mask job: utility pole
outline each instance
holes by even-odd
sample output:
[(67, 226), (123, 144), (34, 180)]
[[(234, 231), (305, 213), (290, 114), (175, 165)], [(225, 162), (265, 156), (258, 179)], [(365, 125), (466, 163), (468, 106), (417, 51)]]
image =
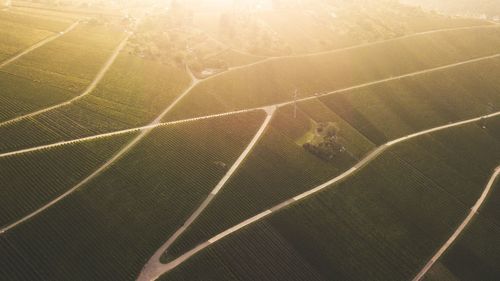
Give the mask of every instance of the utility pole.
[(297, 117), (297, 105), (298, 91), (296, 87), (293, 98), (294, 100), (294, 119), (298, 118)]

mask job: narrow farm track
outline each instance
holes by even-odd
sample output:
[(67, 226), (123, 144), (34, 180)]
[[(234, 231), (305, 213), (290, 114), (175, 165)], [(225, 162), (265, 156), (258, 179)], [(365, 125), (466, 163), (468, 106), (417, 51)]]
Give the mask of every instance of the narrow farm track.
[(271, 107), (266, 109), (267, 114), (266, 118), (250, 143), (215, 187), (207, 197), (185, 222), (167, 241), (163, 246), (158, 249), (145, 266), (138, 279), (139, 281), (150, 280), (155, 274), (155, 269), (161, 266), (160, 259), (164, 252), (168, 250), (171, 246), (199, 216), (213, 200), (228, 181), (238, 169), (248, 156), (262, 137), (269, 125), (276, 110), (276, 107)]
[(475, 204), (471, 209), (468, 215), (452, 235), (445, 243), (428, 262), (423, 268), (416, 276), (412, 281), (418, 281), (422, 280), (425, 275), (455, 241), (469, 224), (478, 212), (482, 205), (489, 195), (495, 181), (499, 178), (500, 174), (500, 165), (495, 170), (492, 176), (488, 182), (483, 192), (478, 200)]
[[(61, 195), (59, 196), (40, 208), (10, 225), (4, 226), (0, 229), (0, 235), (27, 221), (51, 207), (71, 194), (92, 180), (106, 170), (124, 155), (145, 137), (156, 127), (159, 125), (161, 119), (186, 95), (190, 92), (190, 90), (200, 81), (195, 79), (196, 80), (192, 80), (191, 85), (153, 121), (147, 126), (140, 130), (140, 134), (133, 139), (105, 163), (84, 179)], [(122, 44), (124, 44), (125, 40)]]
[(2, 68), (8, 65), (22, 57), (27, 54), (49, 43), (58, 38), (71, 31), (78, 26), (80, 22), (76, 21), (65, 30), (61, 32), (48, 37), (37, 43), (31, 46), (23, 51), (12, 57), (2, 62), (0, 62), (0, 68)]
[[(361, 169), (370, 163), (385, 151), (394, 145), (405, 142), (411, 139), (431, 133), (480, 121), (481, 120), (500, 116), (500, 111), (495, 113), (437, 127), (419, 132), (406, 136), (397, 139), (382, 145), (371, 152), (354, 166), (340, 175), (327, 182), (315, 187), (308, 191), (287, 200), (240, 223), (224, 231), (204, 242), (170, 262), (166, 264), (159, 263), (152, 264), (153, 268), (144, 268), (142, 272), (149, 272), (148, 279), (138, 279), (138, 281), (151, 280), (155, 280), (165, 273), (167, 273), (209, 246), (249, 225), (259, 221), (280, 210), (305, 199), (355, 175), (357, 171)], [(472, 217), (481, 205), (489, 191), (491, 187), (489, 183), (486, 189), (487, 192), (483, 194), (472, 210)], [(470, 220), (470, 217), (467, 222), (462, 228), (464, 228)], [(500, 173), (500, 170), (497, 169), (496, 173)], [(147, 263), (146, 267), (151, 265)], [(498, 174), (493, 177), (496, 178)]]
[(94, 91), (97, 86), (103, 78), (110, 68), (120, 53), (126, 45), (131, 34), (127, 34), (113, 52), (109, 59), (105, 63), (99, 71), (96, 76), (85, 90), (79, 95), (67, 101), (48, 107), (44, 108), (40, 110), (17, 117), (0, 123), (0, 127), (23, 120), (28, 118), (33, 117), (52, 110), (65, 106), (69, 105)]
[[(100, 134), (92, 136), (40, 146), (4, 153), (0, 153), (0, 158), (15, 155), (41, 150), (64, 145), (117, 135), (139, 131), (148, 130), (160, 126), (166, 126), (175, 124), (220, 117), (230, 115), (239, 114), (251, 111), (260, 110), (264, 110), (268, 107), (282, 107), (293, 104), (296, 101), (291, 101), (260, 107), (239, 110), (203, 116), (184, 119), (168, 122), (161, 122), (161, 119), (171, 110), (198, 84), (212, 77), (202, 79), (198, 79), (190, 72), (189, 72), (192, 78), (192, 83), (163, 113), (150, 124), (145, 126), (132, 128), (123, 130)], [(411, 73), (370, 82), (349, 87), (329, 92), (319, 95), (302, 98), (296, 100), (297, 102), (301, 102), (316, 99), (322, 97), (368, 87), (393, 81), (406, 78), (434, 72), (468, 64), (496, 58), (500, 58), (500, 53), (494, 55), (477, 58), (460, 62), (438, 67)]]

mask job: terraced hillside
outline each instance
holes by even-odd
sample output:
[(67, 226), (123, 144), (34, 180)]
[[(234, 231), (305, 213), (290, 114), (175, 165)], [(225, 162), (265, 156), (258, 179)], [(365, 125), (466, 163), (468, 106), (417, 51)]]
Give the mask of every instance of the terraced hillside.
[[(99, 176), (59, 203), (28, 221), (3, 234), (1, 238), (2, 253), (12, 253), (8, 255), (1, 255), (2, 276), (10, 280), (133, 280), (147, 259), (163, 241), (165, 235), (174, 231), (227, 171), (216, 163), (233, 163), (252, 137), (263, 119), (263, 112), (253, 112), (246, 114), (157, 128), (130, 152)], [(3, 267), (10, 263), (17, 266)]]
[(295, 90), (298, 90), (299, 98), (347, 88), (353, 86), (416, 72), (455, 63), (498, 54), (500, 28), (495, 27), (445, 31), (397, 39), (382, 43), (317, 55), (273, 59), (250, 67), (237, 69), (218, 76), (195, 87), (190, 95), (177, 106), (165, 119), (170, 120), (259, 106), (289, 101), (293, 99)]
[(244, 280), (410, 280), (451, 234), (464, 217), (472, 202), (478, 198), (498, 161), (500, 149), (498, 136), (476, 123), (434, 133), (398, 145), (386, 152), (351, 178), (322, 192), (303, 202), (295, 204), (214, 244), (164, 276), (161, 280), (219, 280), (223, 279)]

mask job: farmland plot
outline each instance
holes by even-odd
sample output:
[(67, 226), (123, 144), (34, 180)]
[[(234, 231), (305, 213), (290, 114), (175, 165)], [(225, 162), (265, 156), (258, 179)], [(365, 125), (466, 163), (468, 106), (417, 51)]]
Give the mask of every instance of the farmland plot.
[[(164, 65), (122, 53), (105, 76), (94, 92), (71, 104), (33, 117), (0, 127), (1, 151), (7, 151), (64, 140), (68, 140), (105, 132), (146, 125), (162, 112), (189, 84), (189, 75), (182, 69)], [(25, 138), (28, 131), (31, 138)]]
[(121, 148), (126, 142), (130, 140), (133, 134), (125, 134), (118, 137), (98, 139), (93, 141), (77, 143), (29, 153), (0, 158), (0, 181), (2, 182), (0, 202), (0, 227), (8, 225), (34, 211), (71, 188), (90, 174)]
[(63, 30), (70, 25), (70, 22), (50, 19), (43, 19), (32, 16), (24, 15), (23, 16), (7, 12), (0, 11), (0, 62), (4, 61), (19, 52), (55, 33)]
[[(325, 161), (309, 153), (300, 145), (294, 141), (294, 135), (305, 134), (311, 130), (310, 123), (317, 122), (302, 111), (298, 112), (297, 119), (293, 117), (293, 107), (288, 107), (279, 110), (265, 135), (245, 162), (208, 207), (169, 250), (163, 259), (169, 260), (191, 249), (228, 228), (240, 222), (305, 191), (312, 187), (327, 181), (345, 171), (370, 150), (361, 151), (353, 149), (354, 154), (350, 153), (351, 146), (347, 145), (347, 151), (338, 155), (332, 161)], [(353, 137), (356, 132), (351, 128), (341, 124), (338, 139), (343, 138), (346, 143), (359, 141), (345, 138)], [(311, 104), (308, 109), (319, 106), (316, 104)], [(329, 119), (330, 123), (340, 119)]]
[(219, 163), (232, 164), (248, 144), (263, 121), (265, 114), (260, 111), (246, 114), (193, 122), (157, 128), (131, 151), (102, 174), (55, 206), (3, 235), (9, 249), (16, 249), (16, 256), (1, 258), (4, 263), (14, 263), (16, 258), (22, 257), (22, 264), (33, 269), (35, 277), (23, 268), (6, 266), (6, 276), (14, 276), (21, 280), (45, 279), (52, 280), (135, 280), (145, 262), (163, 242), (165, 238), (179, 227), (187, 217), (227, 171)]
[(33, 52), (28, 54), (17, 61), (3, 69), (3, 71), (15, 75), (68, 90), (72, 92), (79, 93), (88, 85), (111, 54), (123, 37), (123, 33), (115, 28), (88, 24), (81, 24), (79, 27)]
[(492, 281), (497, 279), (500, 274), (497, 264), (500, 257), (500, 243), (499, 239), (500, 235), (500, 182), (498, 182), (492, 188), (491, 194), (487, 199), (480, 211), (468, 227), (444, 255), (431, 269), (424, 279), (429, 281), (438, 280), (447, 280), (451, 281), (466, 280), (481, 280)]
[(68, 100), (82, 92), (91, 82), (118, 43), (123, 34), (116, 30), (96, 26), (84, 25), (45, 45), (24, 56), (0, 71), (0, 81), (2, 81), (2, 88), (0, 92), (0, 107), (5, 108), (0, 117), (0, 121), (4, 121)]
[[(351, 178), (302, 202), (283, 210), (220, 241), (165, 275), (161, 280), (225, 280), (226, 276), (233, 276), (233, 280), (250, 280), (260, 273), (258, 280), (293, 280), (296, 267), (311, 280), (408, 280), (413, 277), (463, 220), (471, 206), (469, 202), (477, 200), (498, 161), (500, 140), (476, 124), (472, 124), (435, 133), (399, 144), (383, 154)], [(449, 150), (423, 161), (420, 155), (435, 144), (442, 144), (435, 150)], [(464, 173), (463, 161), (480, 165), (469, 173)], [(472, 190), (468, 193), (472, 198), (462, 198), (455, 196), (466, 188)], [(435, 164), (442, 174), (437, 176), (428, 170)], [(445, 179), (456, 177), (460, 173), (462, 182)], [(455, 157), (461, 157), (462, 162), (456, 164)], [(411, 148), (417, 145), (420, 149), (408, 149), (408, 144)], [(478, 158), (486, 162), (482, 164), (477, 162)], [(265, 242), (266, 248), (257, 247)], [(472, 135), (468, 129), (476, 132)], [(468, 149), (463, 149), (468, 142)], [(431, 150), (426, 155), (433, 155)]]
[(458, 30), (427, 34), (341, 51), (318, 55), (274, 59), (251, 67), (228, 72), (195, 87), (190, 95), (180, 103), (178, 107), (167, 116), (166, 120), (180, 119), (213, 113), (272, 104), (292, 100), (296, 89), (299, 90), (299, 97), (304, 97), (357, 85), (378, 80), (489, 55), (497, 54), (500, 43), (500, 29), (494, 27), (482, 28), (480, 33), (475, 30)]
[(348, 92), (336, 94), (320, 98), (324, 103), (372, 141), (378, 144), (418, 131), (448, 123), (479, 116), (500, 110), (500, 83), (497, 78), (500, 73), (500, 59), (494, 59), (487, 61), (479, 62), (454, 68), (403, 79)]

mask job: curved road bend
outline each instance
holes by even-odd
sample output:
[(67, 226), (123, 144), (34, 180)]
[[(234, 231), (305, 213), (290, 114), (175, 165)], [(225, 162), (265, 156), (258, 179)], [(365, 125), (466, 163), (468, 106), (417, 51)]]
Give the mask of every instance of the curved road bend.
[(0, 62), (0, 68), (2, 68), (13, 62), (17, 60), (23, 56), (35, 50), (56, 39), (71, 31), (79, 25), (80, 21), (76, 21), (65, 30), (48, 37), (37, 43), (31, 46), (23, 51), (12, 57), (2, 62)]
[(450, 237), (436, 253), (428, 262), (424, 267), (417, 275), (412, 281), (418, 281), (422, 280), (425, 275), (440, 258), (461, 234), (475, 216), (482, 205), (489, 195), (494, 183), (500, 175), (500, 165), (495, 170), (492, 176), (486, 186), (482, 194), (478, 200), (475, 204), (471, 209), (468, 215), (458, 227), (454, 233)]
[(275, 107), (270, 107), (265, 109), (267, 116), (259, 129), (246, 148), (219, 182), (203, 202), (174, 234), (169, 238), (165, 244), (161, 246), (149, 260), (145, 266), (138, 279), (139, 280), (149, 280), (156, 274), (153, 272), (148, 272), (149, 269), (158, 267), (160, 264), (160, 259), (164, 252), (166, 252), (169, 248), (199, 216), (206, 208), (216, 196), (242, 164), (264, 134), (277, 108)]
[[(197, 80), (192, 80), (190, 86), (154, 120), (147, 126), (143, 127), (144, 129), (140, 130), (140, 134), (130, 141), (127, 145), (122, 148), (111, 158), (86, 178), (59, 196), (40, 208), (10, 225), (4, 226), (0, 229), (0, 235), (10, 230), (23, 223), (51, 207), (69, 195), (95, 178), (112, 165), (124, 155), (160, 124), (161, 119), (186, 95), (190, 92), (193, 87), (200, 82)], [(122, 48), (126, 42), (126, 40), (119, 45), (123, 44)]]
[[(160, 117), (155, 120), (154, 124), (101, 134), (96, 135), (83, 138), (66, 141), (19, 150), (5, 153), (0, 153), (0, 158), (13, 155), (21, 154), (58, 146), (95, 139), (137, 131), (140, 131), (154, 127), (194, 121), (212, 118), (258, 110), (265, 110), (266, 108), (275, 106), (279, 108), (285, 106), (293, 104), (295, 101), (290, 101), (262, 107), (252, 108), (233, 111), (216, 114), (197, 117), (161, 123), (161, 119), (183, 98), (198, 84), (213, 77), (213, 76), (203, 79), (197, 79), (190, 71), (189, 73), (193, 82), (186, 91), (171, 104)], [(478, 58), (420, 71), (403, 75), (370, 82), (333, 91), (324, 94), (297, 99), (297, 102), (301, 102), (348, 91), (367, 87), (392, 81), (442, 70), (480, 61), (492, 59), (500, 57), (500, 53), (495, 55)]]
[[(303, 200), (356, 174), (356, 172), (371, 162), (390, 147), (414, 138), (434, 132), (443, 130), (476, 122), (485, 119), (500, 116), (500, 111), (495, 113), (478, 117), (442, 126), (437, 127), (406, 136), (387, 143), (377, 148), (370, 153), (363, 159), (354, 166), (345, 172), (331, 180), (320, 185), (310, 190), (281, 203), (246, 220), (224, 231), (199, 245), (167, 264), (163, 264), (159, 262), (146, 264), (146, 267), (152, 268), (144, 268), (142, 272), (148, 272), (148, 279), (138, 279), (138, 281), (150, 280), (154, 280), (178, 266), (199, 252), (227, 236), (232, 234), (247, 226), (259, 221), (273, 213), (291, 205), (299, 201)], [(482, 201), (487, 196), (483, 192)], [(143, 278), (141, 274), (139, 278)], [(472, 210), (478, 210), (474, 208)]]

